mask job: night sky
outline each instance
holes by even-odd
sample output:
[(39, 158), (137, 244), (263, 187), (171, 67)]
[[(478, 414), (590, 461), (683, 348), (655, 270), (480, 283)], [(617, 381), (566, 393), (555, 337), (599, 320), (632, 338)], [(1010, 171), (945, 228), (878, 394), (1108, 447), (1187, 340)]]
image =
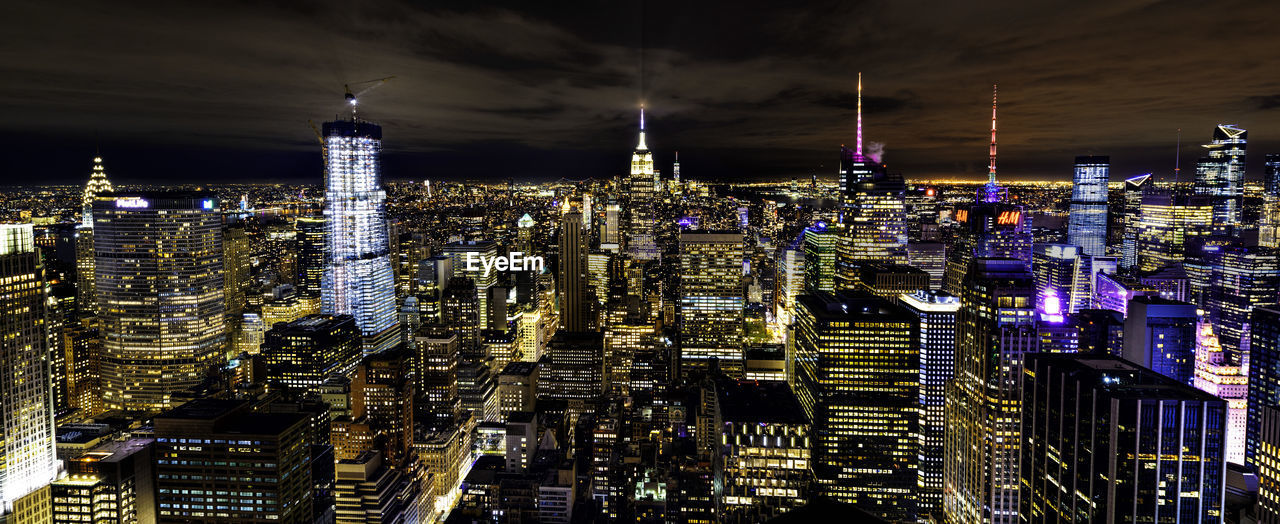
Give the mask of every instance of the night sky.
[(883, 146), (885, 163), (910, 178), (985, 176), (992, 82), (1000, 82), (1000, 174), (1007, 179), (1067, 179), (1075, 154), (1111, 155), (1114, 180), (1140, 172), (1172, 173), (1177, 129), (1183, 128), (1183, 174), (1189, 173), (1216, 123), (1234, 123), (1249, 130), (1249, 176), (1259, 177), (1264, 153), (1280, 153), (1279, 3), (1267, 1), (1176, 1), (1034, 2), (755, 2), (406, 2), (383, 0), (292, 2), (255, 0), (243, 2), (9, 2), (0, 25), (0, 134), (6, 146), (0, 161), (0, 184), (81, 182), (87, 179), (95, 146), (100, 145), (111, 178), (118, 183), (266, 181), (321, 182), (320, 151), (307, 120), (323, 121), (343, 110), (343, 84), (390, 75), (398, 77), (362, 97), (362, 115), (384, 125), (385, 179), (575, 179), (616, 176), (627, 168), (640, 102), (648, 105), (649, 143), (665, 175), (678, 149), (686, 177), (709, 179), (831, 176), (841, 143), (853, 144), (856, 73), (863, 72), (865, 139)]

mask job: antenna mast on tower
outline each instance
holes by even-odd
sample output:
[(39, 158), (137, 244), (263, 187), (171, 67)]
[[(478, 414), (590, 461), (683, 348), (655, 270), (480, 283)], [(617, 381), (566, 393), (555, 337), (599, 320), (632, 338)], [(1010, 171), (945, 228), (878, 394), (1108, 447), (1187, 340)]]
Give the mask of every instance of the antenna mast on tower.
[(857, 117), (856, 140), (856, 146), (855, 157), (857, 161), (863, 161), (863, 138), (862, 115), (862, 104), (861, 95), (862, 89), (861, 72), (858, 73), (857, 94)]
[(989, 174), (988, 185), (996, 185), (996, 166), (997, 144), (996, 138), (997, 126), (997, 85), (993, 83), (993, 100), (992, 111), (991, 134), (989, 157)]

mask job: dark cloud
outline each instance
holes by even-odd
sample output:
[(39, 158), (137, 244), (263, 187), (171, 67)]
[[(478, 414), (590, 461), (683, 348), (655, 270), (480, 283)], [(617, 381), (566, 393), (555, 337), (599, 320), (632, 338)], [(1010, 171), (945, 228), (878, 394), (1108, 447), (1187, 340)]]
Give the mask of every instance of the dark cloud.
[(1255, 96), (1248, 99), (1250, 104), (1260, 110), (1268, 110), (1278, 108), (1280, 108), (1280, 94), (1275, 95)]
[(1171, 170), (1176, 129), (1184, 129), (1184, 160), (1190, 163), (1215, 124), (1227, 121), (1250, 129), (1251, 170), (1266, 152), (1280, 151), (1280, 124), (1266, 112), (1280, 105), (1280, 87), (1269, 54), (1280, 42), (1270, 26), (1280, 9), (1268, 2), (1220, 1), (1210, 9), (1189, 0), (1114, 0), (1058, 6), (1006, 0), (979, 3), (902, 1), (742, 2), (415, 2), (396, 0), (293, 2), (17, 2), (1, 22), (0, 60), (5, 80), (0, 86), (0, 135), (14, 152), (0, 160), (0, 182), (82, 180), (93, 145), (101, 144), (116, 178), (139, 180), (171, 178), (175, 172), (207, 180), (319, 179), (317, 148), (307, 120), (322, 121), (343, 110), (342, 84), (395, 74), (396, 79), (364, 96), (361, 114), (385, 124), (388, 177), (577, 178), (620, 174), (635, 139), (636, 109), (643, 100), (649, 109), (650, 141), (663, 168), (680, 149), (684, 174), (697, 177), (803, 176), (831, 171), (837, 146), (853, 142), (856, 74), (863, 71), (865, 139), (886, 144), (885, 161), (908, 176), (981, 176), (985, 171), (990, 85), (1000, 82), (1000, 171), (1010, 177), (1065, 178), (1076, 153), (1111, 154), (1117, 174)]

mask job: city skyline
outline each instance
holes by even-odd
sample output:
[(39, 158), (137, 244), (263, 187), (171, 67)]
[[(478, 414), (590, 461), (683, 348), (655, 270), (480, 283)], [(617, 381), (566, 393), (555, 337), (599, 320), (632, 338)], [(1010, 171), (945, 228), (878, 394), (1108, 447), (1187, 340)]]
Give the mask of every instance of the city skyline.
[[(1059, 12), (1018, 4), (904, 10), (901, 3), (711, 6), (656, 3), (512, 8), (373, 0), (353, 4), (194, 6), (106, 10), (88, 4), (51, 25), (50, 37), (80, 28), (92, 39), (126, 19), (132, 28), (50, 75), (57, 112), (80, 112), (70, 126), (39, 96), (8, 113), (27, 123), (0, 169), (29, 164), (54, 173), (82, 157), (73, 135), (121, 108), (103, 98), (157, 103), (120, 117), (110, 143), (95, 143), (70, 182), (0, 171), (0, 524), (276, 522), (282, 524), (587, 523), (686, 524), (822, 522), (997, 524), (1049, 521), (1280, 523), (1280, 142), (1264, 117), (1280, 95), (1249, 97), (1253, 120), (1231, 120), (1221, 101), (1241, 89), (1272, 89), (1267, 75), (1249, 84), (1222, 79), (1255, 73), (1253, 40), (1223, 32), (1206, 47), (1219, 74), (1212, 97), (1141, 80), (1156, 68), (1194, 66), (1201, 54), (1147, 56), (1152, 23), (1195, 19), (1207, 28), (1251, 29), (1229, 5), (1207, 13), (1160, 0)], [(1131, 175), (1143, 143), (1178, 114), (1214, 113), (1212, 124), (1176, 130), (1168, 167)], [(116, 92), (131, 67), (168, 58), (129, 95)], [(69, 43), (51, 40), (25, 63), (45, 69)], [(1034, 180), (1035, 166), (1053, 166), (1061, 155), (1071, 179)], [(287, 125), (331, 109), (336, 115), (304, 120), (311, 137), (293, 145)], [(71, 78), (104, 66), (111, 72), (93, 85)], [(278, 80), (222, 92), (228, 81)], [(331, 89), (323, 76), (366, 78)], [(804, 157), (822, 168), (787, 174)], [(1262, 163), (1262, 183), (1250, 180), (1248, 166)], [(953, 159), (984, 154), (973, 168)]]
[[(1177, 129), (1183, 129), (1181, 160), (1188, 175), (1212, 126), (1227, 122), (1250, 130), (1255, 151), (1280, 150), (1280, 130), (1267, 115), (1280, 107), (1280, 85), (1264, 69), (1266, 6), (1249, 5), (1194, 14), (1200, 26), (1223, 28), (1225, 37), (1169, 30), (1193, 8), (1165, 4), (1108, 6), (1059, 17), (1048, 9), (998, 5), (904, 13), (905, 7), (819, 5), (805, 11), (768, 7), (675, 6), (661, 3), (520, 11), (502, 6), (422, 8), (384, 1), (367, 7), (291, 9), (276, 6), (186, 7), (157, 11), (133, 7), (20, 6), (15, 18), (32, 22), (13, 29), (12, 77), (33, 79), (4, 87), (0, 103), (12, 119), (0, 136), (34, 154), (0, 162), (0, 185), (33, 180), (75, 182), (98, 146), (115, 178), (126, 184), (155, 181), (178, 169), (203, 182), (309, 180), (319, 164), (307, 120), (323, 121), (342, 109), (342, 85), (395, 74), (396, 80), (369, 95), (367, 114), (387, 128), (386, 179), (604, 179), (625, 170), (612, 146), (634, 131), (634, 111), (644, 102), (650, 111), (656, 167), (668, 177), (675, 151), (681, 151), (684, 176), (699, 179), (835, 176), (838, 146), (853, 143), (856, 72), (864, 72), (865, 140), (885, 150), (885, 163), (908, 178), (980, 178), (984, 89), (994, 81), (1003, 84), (1002, 179), (1069, 179), (1073, 157), (1080, 154), (1110, 155), (1120, 178), (1148, 172), (1167, 179), (1173, 168)], [(68, 63), (91, 45), (107, 59), (80, 67)], [(857, 20), (852, 30), (837, 32), (822, 27), (827, 17)], [(1250, 155), (1246, 171), (1251, 180), (1261, 176), (1261, 155)], [(894, 43), (864, 27), (895, 27)], [(24, 38), (37, 27), (55, 38)], [(233, 42), (221, 28), (242, 27)]]

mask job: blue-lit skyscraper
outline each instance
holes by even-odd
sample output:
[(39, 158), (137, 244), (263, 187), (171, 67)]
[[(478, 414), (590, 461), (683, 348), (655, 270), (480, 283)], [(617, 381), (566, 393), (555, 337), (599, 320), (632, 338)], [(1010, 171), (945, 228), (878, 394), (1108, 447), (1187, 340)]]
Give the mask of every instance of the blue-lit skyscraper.
[(327, 227), (327, 266), (323, 274), (322, 311), (326, 315), (353, 315), (361, 332), (365, 354), (374, 353), (392, 347), (398, 339), (394, 277), (389, 256), (389, 244), (385, 216), (385, 194), (380, 185), (380, 163), (381, 129), (378, 125), (358, 120), (326, 122), (323, 127), (326, 177), (326, 196), (324, 213)]
[(1196, 167), (1195, 193), (1210, 196), (1213, 208), (1212, 226), (1214, 234), (1233, 234), (1240, 224), (1243, 205), (1243, 197), (1247, 135), (1247, 131), (1228, 124), (1220, 124), (1214, 130), (1212, 142), (1203, 146), (1208, 150), (1207, 155), (1198, 161)]
[(1196, 327), (1198, 320), (1197, 308), (1194, 304), (1166, 299), (1158, 296), (1135, 296), (1129, 302), (1127, 316), (1125, 320), (1123, 358), (1190, 386), (1194, 373), (1196, 337)]
[(1081, 247), (1084, 253), (1090, 256), (1105, 256), (1107, 227), (1107, 206), (1109, 171), (1109, 156), (1078, 156), (1075, 161), (1073, 189), (1070, 210), (1068, 232), (1068, 243)]
[(1259, 307), (1253, 309), (1251, 316), (1250, 349), (1250, 363), (1248, 367), (1248, 399), (1247, 403), (1248, 415), (1246, 423), (1246, 463), (1258, 467), (1257, 463), (1261, 434), (1264, 408), (1280, 406), (1280, 307)]
[(918, 514), (922, 517), (940, 512), (942, 505), (944, 442), (946, 423), (945, 412), (946, 384), (953, 379), (955, 370), (955, 335), (957, 314), (960, 307), (960, 299), (944, 292), (923, 290), (910, 295), (901, 295), (898, 303), (918, 318), (918, 346), (920, 363), (919, 370), (918, 490), (917, 499)]
[(1280, 154), (1269, 154), (1265, 156), (1263, 190), (1263, 204), (1259, 224), (1259, 244), (1265, 247), (1280, 248)]

